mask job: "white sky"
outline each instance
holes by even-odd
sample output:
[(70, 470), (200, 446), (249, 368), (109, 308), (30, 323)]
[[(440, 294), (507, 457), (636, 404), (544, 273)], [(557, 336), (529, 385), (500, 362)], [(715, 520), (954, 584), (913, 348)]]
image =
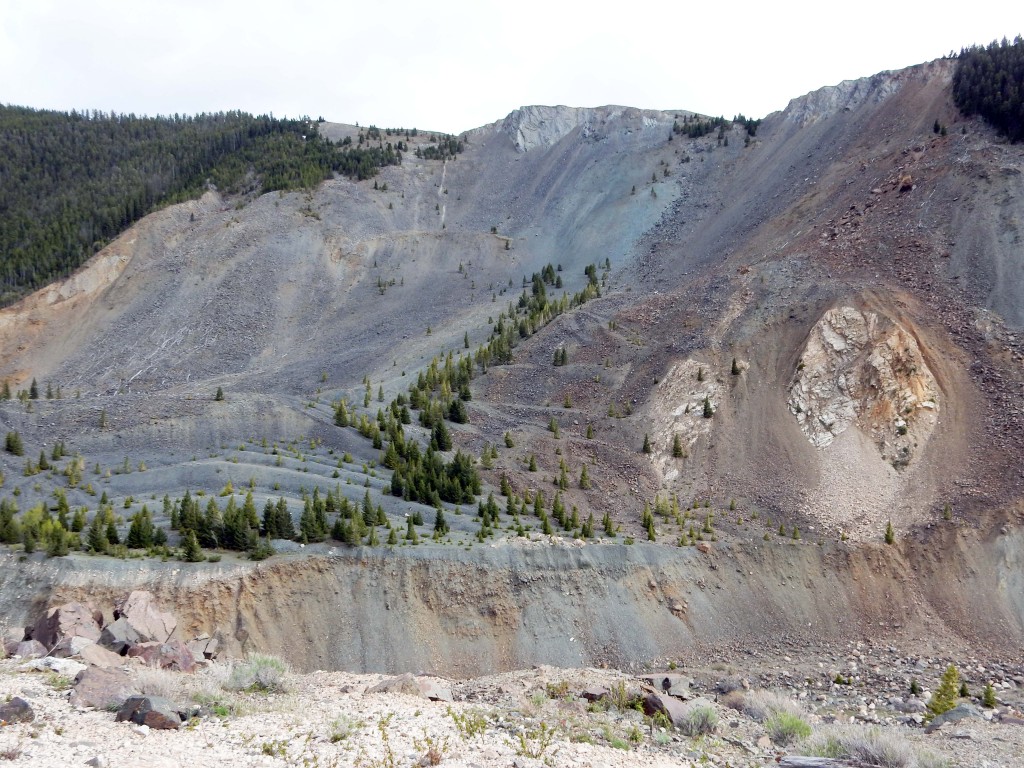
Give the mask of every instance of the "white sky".
[(760, 117), (786, 106), (789, 99), (819, 87), (929, 60), (969, 44), (1024, 33), (1024, 4), (1017, 0), (828, 1), (668, 0), (609, 3), (556, 0), (323, 1), (205, 0), (0, 0), (0, 103), (59, 109), (95, 109), (142, 114), (192, 113), (233, 109), (295, 117), (304, 114), (333, 121), (458, 132), (500, 119), (525, 104), (622, 105)]

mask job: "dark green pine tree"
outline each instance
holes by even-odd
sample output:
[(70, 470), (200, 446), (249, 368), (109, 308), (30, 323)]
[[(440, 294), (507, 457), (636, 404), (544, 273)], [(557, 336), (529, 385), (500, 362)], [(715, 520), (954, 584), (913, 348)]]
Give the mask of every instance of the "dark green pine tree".
[(30, 385), (29, 394), (29, 398), (35, 400), (39, 399), (39, 390), (37, 382), (34, 377)]
[(106, 535), (102, 512), (98, 511), (93, 518), (88, 530), (87, 539), (87, 547), (90, 552), (101, 554), (105, 553), (109, 546), (109, 541)]
[(116, 525), (112, 515), (109, 515), (105, 533), (107, 541), (112, 545), (116, 545), (120, 544), (120, 540)]
[(449, 528), (445, 518), (443, 508), (439, 506), (436, 511), (434, 526), (434, 532), (437, 537), (441, 537), (448, 534)]
[(190, 530), (185, 535), (182, 544), (182, 559), (186, 562), (199, 562), (204, 561), (205, 557), (194, 532)]

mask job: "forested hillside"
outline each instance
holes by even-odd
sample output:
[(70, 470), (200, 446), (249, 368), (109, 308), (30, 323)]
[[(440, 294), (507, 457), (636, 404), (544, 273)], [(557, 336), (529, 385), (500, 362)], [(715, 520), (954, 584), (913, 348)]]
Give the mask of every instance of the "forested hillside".
[(239, 112), (153, 118), (99, 113), (66, 113), (0, 105), (0, 303), (5, 304), (55, 278), (69, 274), (114, 236), (155, 208), (199, 195), (210, 182), (223, 192), (269, 191), (313, 186), (336, 172), (364, 180), (375, 174), (379, 166), (401, 163), (401, 143), (337, 147), (318, 134), (312, 121), (256, 117)]
[(1019, 34), (1011, 44), (1005, 37), (1000, 43), (994, 41), (985, 47), (973, 46), (961, 51), (953, 82), (953, 95), (958, 108), (967, 116), (977, 114), (984, 118), (1012, 141), (1024, 140), (1024, 40)]

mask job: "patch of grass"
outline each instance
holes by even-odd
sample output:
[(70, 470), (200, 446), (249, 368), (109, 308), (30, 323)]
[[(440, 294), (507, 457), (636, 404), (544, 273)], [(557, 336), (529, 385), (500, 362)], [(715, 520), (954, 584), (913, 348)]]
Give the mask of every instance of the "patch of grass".
[(465, 740), (469, 740), (475, 737), (483, 735), (486, 731), (488, 724), (487, 716), (480, 710), (470, 710), (460, 713), (449, 707), (446, 712), (452, 719), (460, 736)]
[(54, 671), (46, 673), (45, 683), (57, 691), (68, 691), (72, 686), (73, 682), (71, 678), (60, 674)]
[(524, 730), (518, 734), (516, 742), (512, 744), (517, 756), (540, 760), (543, 759), (545, 753), (550, 747), (556, 737), (556, 729), (542, 721), (537, 727)]
[(345, 740), (352, 736), (363, 728), (365, 724), (363, 721), (354, 720), (347, 716), (343, 715), (331, 722), (331, 731), (329, 737), (330, 743), (337, 743)]

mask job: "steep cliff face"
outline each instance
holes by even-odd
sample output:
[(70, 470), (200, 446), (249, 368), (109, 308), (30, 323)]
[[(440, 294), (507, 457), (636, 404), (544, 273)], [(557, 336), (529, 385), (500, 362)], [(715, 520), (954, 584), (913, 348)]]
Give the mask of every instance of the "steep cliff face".
[(4, 555), (0, 599), (5, 605), (26, 607), (6, 614), (9, 627), (34, 620), (49, 605), (77, 598), (105, 606), (135, 588), (146, 588), (179, 617), (178, 634), (184, 639), (204, 634), (218, 637), (225, 653), (234, 655), (256, 650), (281, 654), (302, 670), (423, 671), (452, 676), (468, 676), (544, 663), (566, 666), (640, 667), (725, 643), (757, 648), (783, 635), (810, 645), (866, 634), (919, 639), (921, 649), (979, 642), (995, 649), (1018, 649), (1024, 634), (1024, 588), (1020, 567), (1024, 537), (1019, 533), (957, 531), (951, 526), (927, 541), (858, 549), (796, 542), (716, 544), (708, 551), (639, 545), (586, 545), (547, 541), (441, 553), (429, 547), (388, 552), (365, 550), (323, 556), (279, 558), (259, 564), (189, 566), (156, 563), (142, 570), (130, 562), (108, 561), (102, 569), (81, 559), (21, 562)]

